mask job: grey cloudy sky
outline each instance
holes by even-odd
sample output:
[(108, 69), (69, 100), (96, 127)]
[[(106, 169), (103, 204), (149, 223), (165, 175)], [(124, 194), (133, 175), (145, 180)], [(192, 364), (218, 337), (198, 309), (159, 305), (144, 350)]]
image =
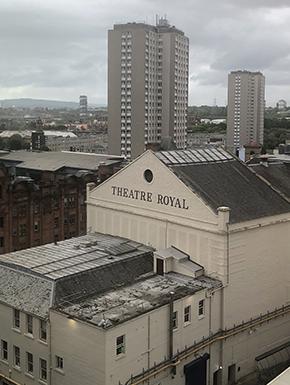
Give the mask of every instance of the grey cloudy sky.
[(266, 104), (274, 106), (278, 99), (284, 98), (290, 104), (290, 7), (289, 0), (167, 0), (8, 0), (0, 0), (0, 38), (1, 42), (0, 79), (0, 99), (23, 98), (33, 98), (69, 101), (78, 101), (79, 94), (87, 94), (90, 103), (107, 104), (107, 32), (117, 22), (144, 21), (154, 25), (156, 15), (166, 16), (170, 23), (183, 30), (190, 40), (190, 62), (189, 105), (212, 105), (215, 98), (217, 105), (225, 105), (227, 96), (227, 75), (231, 70), (244, 69), (252, 71), (260, 71), (266, 76)]

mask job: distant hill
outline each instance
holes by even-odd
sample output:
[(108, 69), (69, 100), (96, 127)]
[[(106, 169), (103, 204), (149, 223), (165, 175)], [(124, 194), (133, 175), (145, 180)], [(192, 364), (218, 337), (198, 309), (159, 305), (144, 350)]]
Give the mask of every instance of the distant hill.
[[(46, 108), (50, 109), (69, 108), (78, 108), (80, 103), (76, 102), (70, 102), (50, 100), (34, 99), (25, 98), (21, 98), (19, 99), (10, 99), (0, 100), (0, 101), (2, 108), (16, 107), (20, 107), (32, 109), (38, 107)], [(89, 107), (102, 107), (102, 105), (96, 104), (89, 104)]]

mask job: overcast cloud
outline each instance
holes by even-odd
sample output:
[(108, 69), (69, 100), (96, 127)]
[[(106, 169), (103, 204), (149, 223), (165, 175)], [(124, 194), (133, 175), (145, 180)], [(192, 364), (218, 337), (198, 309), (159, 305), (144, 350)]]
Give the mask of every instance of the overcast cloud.
[(86, 94), (90, 103), (107, 104), (107, 32), (117, 22), (140, 21), (155, 25), (156, 15), (166, 16), (170, 23), (183, 30), (190, 40), (190, 74), (189, 105), (212, 105), (216, 99), (217, 105), (225, 105), (227, 96), (227, 77), (231, 70), (243, 69), (262, 72), (266, 78), (266, 104), (273, 107), (278, 99), (284, 98), (290, 104), (290, 6), (287, 0), (180, 0), (176, 2), (168, 0), (122, 0), (0, 0), (0, 44), (1, 50), (0, 73), (0, 99), (23, 98), (33, 98), (69, 101), (78, 101), (79, 94)]

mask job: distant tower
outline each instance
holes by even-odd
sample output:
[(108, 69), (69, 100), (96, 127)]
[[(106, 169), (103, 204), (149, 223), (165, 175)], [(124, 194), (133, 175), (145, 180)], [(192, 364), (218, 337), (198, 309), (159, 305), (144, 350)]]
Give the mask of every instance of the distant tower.
[(285, 111), (287, 107), (287, 103), (284, 99), (280, 99), (277, 103), (276, 105), (279, 111)]
[(33, 150), (37, 150), (41, 148), (41, 146), (44, 146), (45, 144), (45, 138), (43, 130), (43, 125), (42, 121), (39, 116), (36, 122), (36, 129), (33, 133), (32, 131), (31, 142), (32, 151)]
[(255, 142), (259, 144), (263, 144), (264, 124), (265, 94), (265, 78), (261, 72), (239, 71), (232, 71), (228, 76), (228, 101), (227, 124), (227, 147), (234, 152), (239, 148), (251, 142)]
[(79, 101), (80, 117), (81, 120), (86, 120), (87, 118), (87, 96), (85, 95), (80, 95)]
[(166, 19), (160, 18), (154, 26), (142, 23), (116, 24), (108, 34), (108, 137), (109, 153), (112, 154), (125, 156), (129, 159), (134, 159), (144, 151), (148, 143), (160, 144), (163, 138), (171, 137), (178, 148), (186, 148), (188, 91), (188, 70), (189, 40), (182, 31), (171, 25)]

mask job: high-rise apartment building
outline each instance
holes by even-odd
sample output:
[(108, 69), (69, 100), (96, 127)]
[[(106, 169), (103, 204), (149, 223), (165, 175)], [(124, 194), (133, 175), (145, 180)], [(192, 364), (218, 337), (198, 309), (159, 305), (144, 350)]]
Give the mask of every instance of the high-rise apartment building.
[(80, 95), (79, 100), (80, 117), (80, 119), (87, 119), (87, 96), (85, 95)]
[(115, 24), (113, 30), (109, 30), (108, 37), (108, 128), (109, 154), (124, 155), (129, 159), (133, 159), (143, 152), (147, 143), (160, 143), (163, 138), (169, 136), (173, 138), (177, 148), (184, 148), (186, 144), (187, 114), (188, 98), (188, 66), (189, 40), (182, 31), (170, 25), (166, 19), (161, 18), (155, 26), (139, 23)]
[(264, 122), (265, 96), (265, 77), (261, 72), (240, 71), (232, 71), (228, 76), (228, 101), (227, 124), (227, 145), (230, 150), (234, 151), (239, 147), (243, 146), (251, 142), (255, 142), (263, 144)]

